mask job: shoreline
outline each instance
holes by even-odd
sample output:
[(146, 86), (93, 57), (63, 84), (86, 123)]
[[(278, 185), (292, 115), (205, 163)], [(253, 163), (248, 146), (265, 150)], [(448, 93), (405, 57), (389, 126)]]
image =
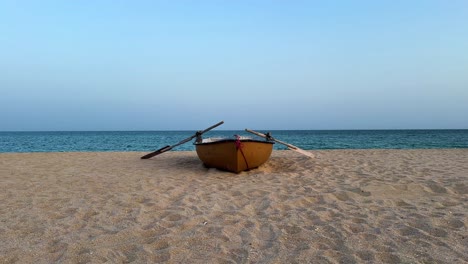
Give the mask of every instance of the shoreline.
[(269, 161), (257, 169), (236, 174), (203, 167), (195, 151), (170, 151), (148, 160), (139, 160), (147, 152), (54, 152), (0, 153), (0, 208), (0, 263), (25, 262), (157, 262), (178, 263), (183, 262), (202, 263), (208, 261), (219, 262), (347, 262), (383, 262), (387, 263), (416, 262), (454, 263), (468, 261), (467, 215), (468, 207), (468, 149), (455, 148), (451, 149), (364, 149), (312, 150), (319, 158), (311, 160), (292, 151), (275, 150)]
[[(308, 152), (316, 153), (334, 151), (419, 151), (456, 150), (468, 150), (468, 147), (445, 147), (443, 148), (345, 148), (339, 149), (335, 148), (325, 149), (302, 149)], [(51, 153), (55, 154), (78, 153), (84, 153), (82, 154), (91, 153), (134, 153), (137, 155), (145, 155), (155, 150), (148, 150), (144, 151), (140, 150), (118, 151), (113, 150), (105, 151), (82, 151), (78, 150), (76, 151), (40, 151), (18, 152), (0, 152), (0, 155), (9, 154), (44, 154)], [(196, 153), (196, 150), (182, 150), (172, 149), (168, 152), (180, 153)], [(283, 152), (294, 153), (294, 151), (286, 149), (273, 149), (273, 153), (277, 152), (279, 153)], [(161, 154), (159, 155), (165, 155)]]

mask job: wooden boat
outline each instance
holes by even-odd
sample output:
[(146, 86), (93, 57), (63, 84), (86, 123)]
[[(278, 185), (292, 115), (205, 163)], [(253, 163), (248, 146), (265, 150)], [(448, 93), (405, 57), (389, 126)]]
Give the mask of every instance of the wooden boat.
[(274, 142), (268, 141), (263, 141), (246, 138), (237, 137), (236, 139), (214, 139), (212, 138), (204, 139), (195, 143), (196, 151), (198, 156), (205, 166), (233, 172), (237, 173), (259, 167), (268, 160), (272, 152)]

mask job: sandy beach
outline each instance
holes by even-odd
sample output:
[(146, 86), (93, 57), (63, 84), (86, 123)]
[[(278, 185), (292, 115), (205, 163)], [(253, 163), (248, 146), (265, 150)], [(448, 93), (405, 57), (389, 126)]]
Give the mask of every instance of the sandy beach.
[(149, 160), (140, 160), (141, 152), (112, 153), (46, 153), (0, 154), (0, 263), (305, 263), (468, 263), (468, 149), (449, 149), (444, 150), (346, 150), (312, 151), (319, 158), (312, 160), (291, 151), (275, 151), (269, 161), (258, 169), (236, 174), (205, 168), (194, 152), (168, 152)]

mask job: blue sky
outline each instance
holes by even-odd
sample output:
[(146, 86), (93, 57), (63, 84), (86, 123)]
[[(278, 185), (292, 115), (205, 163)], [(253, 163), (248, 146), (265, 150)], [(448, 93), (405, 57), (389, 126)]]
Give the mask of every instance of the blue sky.
[(442, 128), (468, 128), (468, 1), (278, 1), (0, 1), (0, 131), (46, 130), (144, 130), (201, 129), (222, 120), (226, 123), (218, 129), (367, 129)]

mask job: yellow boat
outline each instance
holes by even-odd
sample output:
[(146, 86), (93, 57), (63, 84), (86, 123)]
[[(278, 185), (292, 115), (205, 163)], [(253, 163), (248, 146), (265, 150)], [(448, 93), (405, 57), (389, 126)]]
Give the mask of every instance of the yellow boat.
[(196, 151), (198, 156), (205, 166), (212, 167), (222, 170), (229, 171), (237, 173), (259, 167), (268, 160), (272, 152), (274, 142), (268, 141), (253, 140), (253, 139), (237, 137), (236, 139), (217, 139), (211, 138), (199, 140), (195, 143)]

